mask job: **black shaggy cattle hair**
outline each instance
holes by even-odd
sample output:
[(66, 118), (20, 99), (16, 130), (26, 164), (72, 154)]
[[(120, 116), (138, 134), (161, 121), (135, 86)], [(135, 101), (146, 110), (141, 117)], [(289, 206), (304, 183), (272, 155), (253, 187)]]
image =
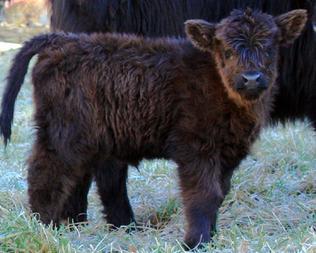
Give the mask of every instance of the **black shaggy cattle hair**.
[[(241, 161), (247, 154), (269, 114), (275, 92), (280, 47), (291, 45), (306, 26), (307, 10), (294, 10), (275, 17), (249, 8), (244, 11), (235, 9), (230, 16), (215, 24), (200, 19), (188, 20), (185, 24), (187, 39), (152, 39), (123, 34), (97, 33), (89, 35), (56, 33), (38, 36), (25, 43), (13, 61), (2, 101), (2, 109), (0, 117), (1, 133), (6, 142), (10, 137), (15, 100), (21, 88), (28, 65), (32, 57), (38, 53), (38, 60), (33, 70), (36, 137), (28, 167), (28, 191), (31, 208), (46, 225), (52, 222), (58, 226), (66, 215), (76, 219), (78, 203), (67, 201), (75, 194), (86, 195), (88, 184), (95, 167), (103, 171), (98, 180), (107, 221), (115, 226), (127, 225), (134, 219), (126, 192), (127, 164), (136, 164), (143, 159), (163, 158), (175, 161), (178, 166), (179, 180), (187, 224), (185, 243), (189, 249), (209, 241), (216, 226), (216, 214), (225, 196), (229, 192), (231, 176)], [(87, 207), (81, 203), (81, 208)]]
[(106, 32), (111, 31), (132, 33), (150, 36), (184, 36), (183, 22), (188, 19), (199, 18), (215, 22), (223, 18), (228, 15), (232, 9), (249, 7), (262, 10), (273, 15), (277, 15), (290, 10), (300, 8), (308, 10), (311, 20), (315, 6), (315, 0), (215, 0), (96, 0), (92, 1), (86, 0), (49, 0), (52, 14), (51, 17), (51, 26), (53, 30), (77, 32)]

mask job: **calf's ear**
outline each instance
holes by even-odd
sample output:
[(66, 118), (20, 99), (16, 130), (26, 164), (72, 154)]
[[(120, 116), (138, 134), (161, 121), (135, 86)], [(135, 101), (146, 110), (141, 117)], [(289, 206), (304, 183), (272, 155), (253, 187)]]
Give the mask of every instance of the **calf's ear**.
[(204, 51), (208, 51), (211, 50), (214, 38), (215, 32), (215, 24), (210, 23), (206, 21), (197, 19), (193, 19), (195, 20), (187, 20), (185, 23), (185, 31), (188, 38), (196, 47)]
[(297, 9), (275, 17), (275, 21), (280, 30), (280, 45), (283, 46), (287, 46), (293, 43), (298, 36), (300, 35), (306, 24), (308, 16), (307, 11), (303, 9)]

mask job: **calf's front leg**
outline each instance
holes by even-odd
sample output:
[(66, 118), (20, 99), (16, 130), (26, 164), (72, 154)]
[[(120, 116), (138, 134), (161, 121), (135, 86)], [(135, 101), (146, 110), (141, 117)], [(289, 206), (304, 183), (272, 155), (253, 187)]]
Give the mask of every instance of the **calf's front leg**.
[(211, 159), (209, 160), (192, 159), (189, 163), (179, 165), (178, 170), (179, 175), (185, 214), (187, 221), (187, 229), (185, 237), (185, 245), (191, 249), (197, 246), (210, 241), (211, 235), (215, 232), (216, 226), (216, 219), (218, 210), (224, 198), (224, 193), (221, 184), (221, 173), (220, 166), (217, 165), (215, 161)]

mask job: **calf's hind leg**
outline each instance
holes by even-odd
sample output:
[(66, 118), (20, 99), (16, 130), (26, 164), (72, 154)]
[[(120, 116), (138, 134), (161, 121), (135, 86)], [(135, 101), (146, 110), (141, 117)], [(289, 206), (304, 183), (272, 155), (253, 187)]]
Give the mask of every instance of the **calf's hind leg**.
[(91, 173), (87, 173), (75, 186), (72, 190), (70, 194), (65, 202), (62, 212), (61, 217), (62, 220), (67, 220), (70, 222), (78, 223), (87, 221), (87, 216), (88, 198), (88, 194), (91, 184), (92, 180), (92, 176)]
[(126, 163), (116, 160), (101, 160), (96, 163), (95, 169), (95, 177), (99, 195), (100, 195), (106, 217), (107, 222), (115, 227), (119, 227), (134, 222), (134, 216), (129, 200), (127, 192), (126, 183), (128, 175), (128, 166)]
[(65, 202), (78, 182), (80, 182), (85, 174), (82, 167), (78, 166), (71, 166), (62, 160), (56, 153), (56, 151), (47, 149), (47, 145), (44, 145), (37, 141), (34, 146), (32, 155), (29, 161), (28, 176), (28, 192), (30, 205), (32, 212), (40, 214), (40, 219), (43, 223), (48, 224), (52, 221), (54, 225), (58, 226), (62, 218), (63, 209)]
[[(111, 160), (100, 160), (95, 165), (94, 174), (97, 185), (99, 195), (104, 206), (104, 211), (108, 223), (116, 227), (119, 227), (123, 225), (127, 225), (134, 221), (134, 217), (132, 209), (129, 202), (126, 186), (127, 174), (127, 164), (119, 161)], [(65, 202), (61, 216), (63, 220), (69, 220), (75, 222), (83, 222), (87, 220), (87, 196), (91, 185), (92, 177), (91, 173), (87, 173), (76, 185)]]

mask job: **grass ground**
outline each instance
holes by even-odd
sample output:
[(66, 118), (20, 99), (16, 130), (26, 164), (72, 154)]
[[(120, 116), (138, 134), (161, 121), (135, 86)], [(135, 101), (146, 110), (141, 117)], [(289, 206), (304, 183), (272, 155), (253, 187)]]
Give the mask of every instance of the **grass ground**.
[[(130, 199), (135, 211), (137, 220), (144, 226), (142, 231), (126, 233), (126, 227), (110, 233), (106, 224), (102, 219), (100, 203), (94, 186), (89, 196), (89, 226), (80, 226), (74, 230), (64, 227), (57, 231), (43, 226), (30, 214), (27, 203), (26, 162), (32, 144), (33, 134), (31, 118), (32, 114), (32, 104), (30, 79), (28, 75), (16, 106), (12, 140), (6, 150), (0, 147), (0, 252), (158, 252), (183, 252), (180, 244), (183, 237), (185, 227), (181, 203), (179, 198), (175, 165), (167, 161), (143, 161), (139, 171), (131, 167), (128, 184)], [(301, 252), (316, 253), (316, 137), (307, 122), (298, 122), (294, 124), (289, 124), (285, 127), (281, 126), (266, 129), (262, 134), (260, 140), (254, 145), (252, 153), (242, 164), (233, 177), (232, 189), (220, 210), (217, 233), (212, 244), (208, 244), (205, 251), (220, 252)], [(1, 94), (5, 83), (4, 78), (15, 51), (0, 53), (0, 86)], [(157, 228), (152, 228), (149, 223), (156, 224)]]

